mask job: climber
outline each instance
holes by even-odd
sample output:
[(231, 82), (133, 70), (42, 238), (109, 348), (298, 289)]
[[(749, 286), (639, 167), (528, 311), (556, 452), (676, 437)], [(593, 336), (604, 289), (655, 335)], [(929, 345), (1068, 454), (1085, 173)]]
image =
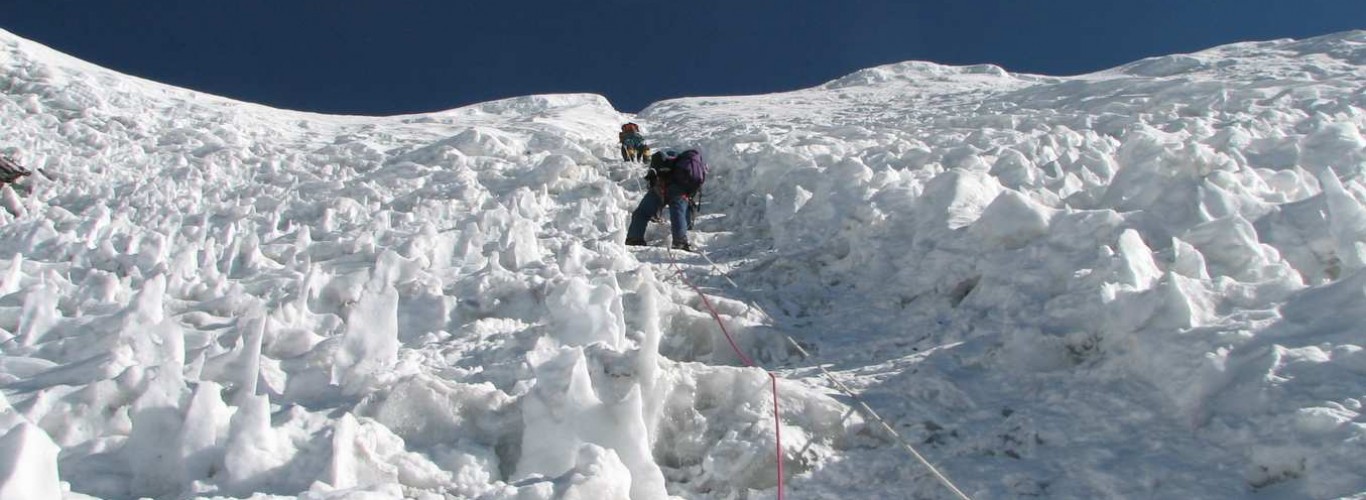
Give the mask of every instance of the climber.
[(620, 148), (622, 157), (624, 161), (636, 161), (645, 162), (649, 155), (649, 148), (645, 141), (645, 137), (640, 133), (639, 126), (634, 123), (627, 123), (622, 126), (619, 135)]
[(664, 204), (668, 206), (672, 237), (672, 248), (688, 251), (694, 250), (688, 239), (690, 201), (697, 196), (706, 179), (708, 168), (697, 150), (688, 150), (675, 155), (673, 151), (657, 152), (651, 156), (646, 178), (650, 187), (632, 214), (625, 243), (629, 246), (643, 246), (648, 244), (644, 238), (649, 221)]

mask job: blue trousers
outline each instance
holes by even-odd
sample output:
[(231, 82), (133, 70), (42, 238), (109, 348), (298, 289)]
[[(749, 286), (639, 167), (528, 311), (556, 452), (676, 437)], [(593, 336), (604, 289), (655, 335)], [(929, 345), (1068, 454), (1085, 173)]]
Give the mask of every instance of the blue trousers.
[(688, 241), (687, 230), (687, 220), (688, 202), (685, 190), (679, 186), (669, 186), (665, 197), (661, 197), (655, 190), (650, 190), (641, 200), (639, 204), (632, 214), (627, 233), (627, 239), (643, 239), (650, 219), (659, 212), (660, 206), (667, 203), (669, 214), (673, 240), (673, 244), (677, 245)]

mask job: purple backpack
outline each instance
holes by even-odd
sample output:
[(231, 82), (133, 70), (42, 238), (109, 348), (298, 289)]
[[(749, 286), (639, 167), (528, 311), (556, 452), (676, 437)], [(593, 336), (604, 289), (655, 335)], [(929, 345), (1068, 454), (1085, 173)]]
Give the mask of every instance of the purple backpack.
[(701, 188), (706, 179), (708, 168), (697, 150), (686, 150), (675, 159), (674, 165), (673, 180), (687, 187), (692, 191), (696, 191)]

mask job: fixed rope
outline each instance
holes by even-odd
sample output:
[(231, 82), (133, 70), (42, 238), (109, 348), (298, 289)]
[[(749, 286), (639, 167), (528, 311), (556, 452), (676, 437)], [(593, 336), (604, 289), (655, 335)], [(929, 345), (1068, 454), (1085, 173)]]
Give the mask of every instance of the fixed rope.
[(743, 352), (725, 325), (718, 312), (704, 293), (688, 279), (674, 256), (674, 250), (670, 249), (668, 253), (671, 266), (679, 278), (700, 297), (705, 307), (716, 322), (732, 348), (737, 355), (746, 366), (764, 370), (770, 379), (774, 410), (775, 438), (775, 449), (777, 469), (777, 499), (782, 500), (784, 496), (783, 450), (781, 436), (781, 425), (777, 378), (775, 374), (757, 365), (754, 360)]
[[(858, 403), (858, 407), (869, 417), (880, 424), (893, 438), (921, 464), (944, 486), (961, 500), (972, 500), (963, 492), (950, 479), (931, 463), (858, 395), (838, 379), (821, 364), (814, 364), (820, 371), (839, 391)], [(720, 276), (742, 295), (746, 291), (737, 284), (704, 252), (698, 250), (695, 252), (708, 262), (714, 272)], [(811, 354), (789, 335), (781, 334), (806, 360), (812, 358)], [(704, 304), (711, 308), (704, 295), (683, 276), (685, 283), (703, 297)], [(777, 320), (762, 310), (751, 306), (752, 300), (746, 300), (747, 307), (758, 310), (776, 324)], [(782, 499), (781, 458), (780, 454), (779, 467), (779, 498)], [(770, 377), (774, 377), (775, 403), (775, 420), (777, 417), (776, 386), (776, 376), (771, 372), (767, 372)], [(681, 276), (683, 272), (678, 267), (670, 253), (671, 263)], [(738, 349), (733, 339), (726, 333), (732, 347)], [(751, 366), (755, 366), (743, 354), (742, 358)], [(720, 320), (715, 311), (710, 311), (720, 324)]]

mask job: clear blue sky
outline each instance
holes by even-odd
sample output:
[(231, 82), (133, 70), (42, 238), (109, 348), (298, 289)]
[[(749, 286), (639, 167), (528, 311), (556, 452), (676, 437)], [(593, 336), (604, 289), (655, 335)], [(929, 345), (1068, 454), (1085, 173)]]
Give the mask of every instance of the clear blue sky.
[(480, 0), (0, 0), (0, 28), (100, 65), (153, 80), (276, 107), (323, 112), (380, 115), (433, 111), (506, 97), (542, 93), (588, 92), (606, 95), (620, 111), (636, 111), (654, 101), (675, 97), (769, 93), (813, 86), (865, 67), (913, 59), (950, 64), (994, 63), (1011, 71), (1063, 75), (1095, 71), (1149, 56), (1192, 51), (1236, 41), (1307, 37), (1366, 27), (1366, 2), (1359, 0), (1091, 0), (885, 0), (693, 0), (674, 2), (651, 0), (524, 0), (520, 2)]

